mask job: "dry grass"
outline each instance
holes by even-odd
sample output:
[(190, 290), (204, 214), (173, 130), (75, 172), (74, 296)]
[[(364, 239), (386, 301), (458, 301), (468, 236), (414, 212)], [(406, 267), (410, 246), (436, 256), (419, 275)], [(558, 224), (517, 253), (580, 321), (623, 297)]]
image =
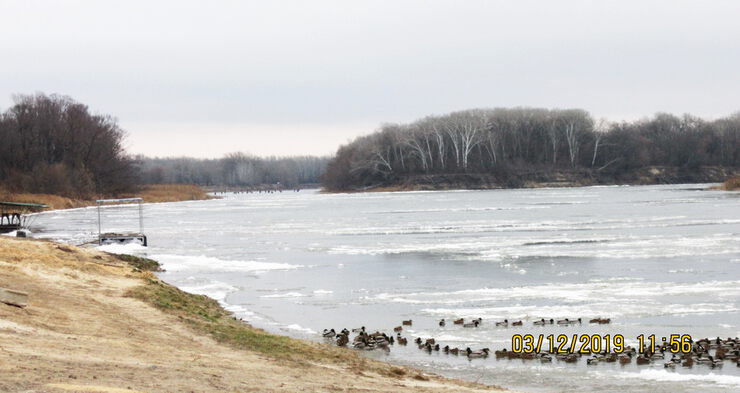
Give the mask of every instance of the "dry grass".
[(728, 191), (735, 191), (740, 190), (740, 177), (733, 177), (724, 182), (721, 186), (721, 189)]
[[(122, 197), (142, 197), (146, 203), (169, 202), (196, 200), (205, 200), (214, 198), (206, 193), (206, 191), (200, 187), (195, 185), (175, 184), (145, 185), (140, 192), (119, 196)], [(10, 193), (0, 189), (0, 201), (18, 202), (25, 203), (40, 203), (48, 205), (52, 210), (63, 209), (76, 208), (96, 205), (96, 198), (90, 199), (73, 199), (57, 195), (45, 194), (33, 194), (29, 193), (19, 194)]]
[(172, 202), (194, 200), (204, 200), (213, 199), (213, 197), (207, 194), (205, 190), (196, 185), (182, 184), (161, 184), (157, 185), (144, 186), (141, 191), (132, 196), (140, 197), (144, 198), (145, 202)]
[(95, 203), (94, 201), (86, 200), (73, 199), (56, 195), (46, 194), (31, 194), (27, 193), (21, 194), (14, 194), (0, 190), (0, 201), (4, 201), (24, 203), (40, 203), (48, 205), (53, 209), (67, 209), (88, 206)]

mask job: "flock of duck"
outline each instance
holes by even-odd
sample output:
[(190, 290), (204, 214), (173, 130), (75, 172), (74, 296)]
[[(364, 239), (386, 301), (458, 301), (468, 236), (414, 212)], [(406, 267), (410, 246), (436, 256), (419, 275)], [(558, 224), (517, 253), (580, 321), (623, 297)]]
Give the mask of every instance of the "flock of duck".
[[(740, 341), (737, 337), (724, 339), (718, 337), (714, 339), (706, 338), (692, 342), (691, 352), (676, 354), (670, 352), (670, 343), (664, 342), (654, 350), (645, 348), (641, 350), (627, 345), (622, 352), (592, 352), (585, 350), (572, 351), (568, 347), (566, 353), (551, 352), (549, 349), (536, 353), (513, 352), (505, 348), (492, 352), (496, 359), (510, 359), (537, 360), (546, 364), (555, 360), (573, 364), (586, 357), (586, 365), (594, 365), (600, 363), (618, 363), (624, 365), (635, 362), (638, 366), (663, 361), (665, 368), (685, 367), (690, 368), (696, 365), (705, 365), (713, 368), (722, 366), (725, 361), (734, 363), (740, 368)], [(405, 326), (413, 326), (413, 320), (404, 320), (401, 324), (393, 329), (395, 336), (380, 332), (368, 333), (364, 326), (353, 330), (343, 329), (338, 333), (333, 329), (324, 329), (322, 334), (325, 339), (333, 341), (336, 345), (344, 347), (351, 346), (360, 350), (380, 350), (389, 351), (392, 345), (408, 346), (410, 340), (402, 335)], [(469, 359), (487, 358), (492, 354), (489, 348), (474, 350), (469, 347), (463, 349), (447, 345), (442, 346), (433, 338), (416, 337), (412, 342), (421, 350), (429, 353), (438, 352), (450, 355), (465, 356)], [(533, 326), (583, 324), (583, 319), (543, 319), (532, 321)], [(452, 320), (453, 325), (458, 325), (464, 328), (478, 328), (483, 322), (482, 318), (475, 318), (467, 321), (461, 318)], [(496, 327), (523, 326), (524, 321), (510, 321), (506, 320), (494, 322)], [(593, 324), (608, 324), (612, 321), (607, 318), (595, 318), (588, 321)], [(447, 321), (442, 318), (438, 323), (440, 327), (446, 327)], [(357, 334), (350, 340), (351, 333)]]

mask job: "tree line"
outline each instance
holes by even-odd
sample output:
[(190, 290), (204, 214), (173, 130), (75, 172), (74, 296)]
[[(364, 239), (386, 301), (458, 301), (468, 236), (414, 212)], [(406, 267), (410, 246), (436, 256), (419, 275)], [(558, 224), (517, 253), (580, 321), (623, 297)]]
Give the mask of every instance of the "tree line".
[(394, 183), (408, 176), (434, 174), (490, 174), (506, 181), (525, 171), (538, 170), (548, 171), (586, 169), (593, 173), (617, 176), (648, 166), (669, 166), (690, 169), (706, 166), (740, 167), (740, 113), (711, 121), (688, 115), (678, 116), (661, 113), (652, 117), (635, 121), (610, 123), (603, 120), (596, 120), (586, 111), (579, 109), (498, 108), (466, 110), (439, 116), (429, 116), (407, 124), (384, 124), (375, 133), (360, 137), (348, 144), (340, 147), (336, 155), (329, 163), (322, 183), (330, 190), (346, 190)]
[(195, 184), (205, 186), (252, 187), (259, 187), (263, 186), (292, 188), (305, 184), (318, 184), (330, 157), (301, 156), (293, 157), (258, 157), (240, 153), (233, 153), (219, 159), (198, 159), (185, 157), (175, 158), (152, 158), (140, 156), (136, 158), (140, 166), (140, 183), (145, 184), (180, 183)]

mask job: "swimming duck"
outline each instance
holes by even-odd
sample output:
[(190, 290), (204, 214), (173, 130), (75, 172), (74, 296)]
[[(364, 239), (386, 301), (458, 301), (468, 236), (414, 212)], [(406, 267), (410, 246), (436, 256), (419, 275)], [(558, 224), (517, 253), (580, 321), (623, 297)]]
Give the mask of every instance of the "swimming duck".
[(323, 337), (330, 338), (336, 336), (336, 333), (334, 329), (333, 328), (330, 330), (324, 329), (322, 335)]
[(520, 320), (518, 321), (516, 321), (512, 322), (512, 326), (523, 326), (523, 322)]
[(461, 319), (457, 319), (453, 321), (453, 324), (461, 325), (464, 324), (464, 318), (459, 318)]
[(478, 351), (473, 351), (468, 347), (466, 350), (467, 357), (470, 359), (477, 358), (484, 358), (488, 357), (489, 352), (489, 348), (483, 348), (482, 350)]
[(496, 321), (495, 326), (499, 326), (504, 327), (508, 326), (509, 323), (507, 319), (503, 320), (505, 321), (497, 322)]
[(439, 322), (439, 326), (442, 327), (444, 327), (446, 325), (445, 320), (446, 319), (441, 319)]
[(475, 320), (473, 321), (468, 323), (464, 323), (463, 326), (465, 328), (473, 328), (478, 327), (479, 323), (477, 320)]
[(456, 348), (451, 348), (449, 352), (450, 354), (454, 355), (458, 355), (460, 350), (458, 349), (460, 348), (454, 347)]
[(568, 354), (563, 360), (567, 363), (574, 363), (578, 361), (579, 357), (579, 355), (577, 354)]
[(397, 341), (399, 345), (407, 346), (408, 340), (407, 339), (402, 337), (398, 337)]
[(651, 360), (646, 357), (641, 355), (637, 357), (636, 362), (639, 365), (649, 364)]
[(574, 324), (578, 323), (578, 324), (582, 323), (581, 320), (581, 318), (576, 319), (578, 320), (573, 320), (566, 318), (565, 319), (557, 321), (557, 324), (562, 325), (567, 325)]
[(404, 329), (403, 328), (402, 326), (398, 326), (393, 328), (394, 332), (400, 332)]
[(412, 320), (410, 319), (411, 320), (406, 320), (402, 321), (402, 325), (405, 326), (412, 326)]

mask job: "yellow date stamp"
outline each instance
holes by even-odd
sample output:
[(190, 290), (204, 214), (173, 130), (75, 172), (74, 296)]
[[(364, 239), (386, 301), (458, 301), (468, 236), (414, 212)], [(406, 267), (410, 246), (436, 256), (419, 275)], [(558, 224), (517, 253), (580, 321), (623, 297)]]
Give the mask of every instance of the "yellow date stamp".
[[(562, 334), (557, 335), (553, 334), (546, 335), (542, 334), (517, 334), (512, 336), (512, 351), (516, 353), (539, 353), (544, 351), (551, 353), (579, 353), (583, 354), (605, 352), (621, 353), (631, 349), (625, 345), (625, 335), (617, 334), (613, 335), (607, 334), (574, 334), (570, 335)], [(641, 353), (649, 352), (654, 353), (660, 351), (674, 353), (688, 353), (692, 351), (693, 340), (689, 334), (673, 334), (661, 337), (662, 343), (659, 344), (655, 334), (648, 335), (642, 334), (635, 338), (638, 344), (635, 350)]]

